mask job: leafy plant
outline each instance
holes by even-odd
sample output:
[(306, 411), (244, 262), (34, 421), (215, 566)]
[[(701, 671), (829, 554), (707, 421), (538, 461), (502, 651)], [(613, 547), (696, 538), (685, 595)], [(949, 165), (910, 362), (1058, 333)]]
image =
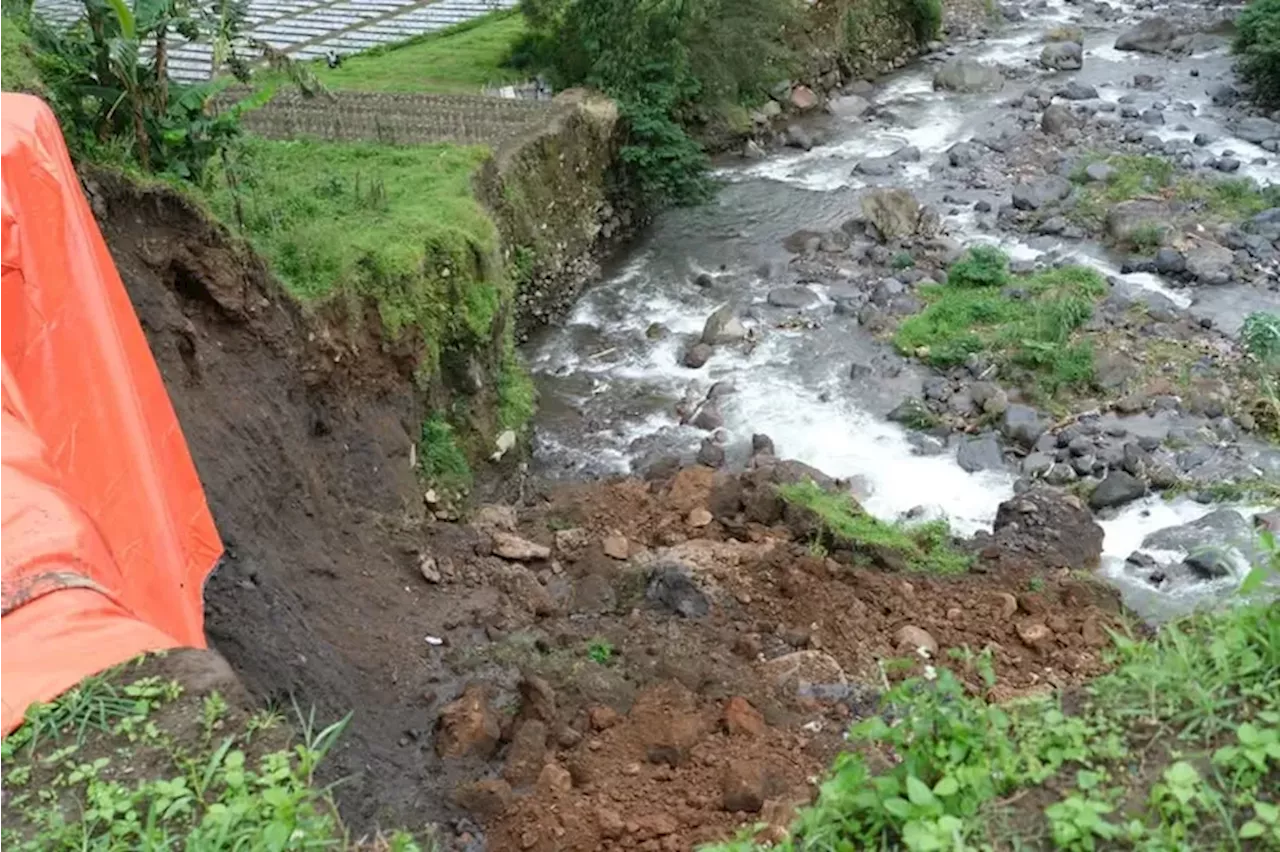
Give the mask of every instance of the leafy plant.
[(426, 481), (440, 486), (463, 491), (469, 490), (472, 483), (472, 474), (465, 455), (458, 443), (454, 428), (442, 417), (437, 415), (424, 421), (419, 446), (419, 464), (421, 473)]
[(781, 36), (796, 18), (798, 7), (794, 0), (525, 0), (521, 6), (530, 33), (515, 51), (528, 64), (546, 71), (558, 87), (586, 84), (613, 96), (628, 131), (620, 156), (640, 191), (653, 204), (695, 204), (709, 195), (708, 158), (688, 131), (746, 103), (759, 102), (769, 85), (784, 77), (793, 57)]
[(1246, 316), (1241, 331), (1241, 337), (1249, 353), (1263, 363), (1280, 362), (1280, 314), (1263, 311), (1255, 311)]
[(972, 288), (985, 287), (999, 287), (1008, 284), (1011, 279), (1008, 256), (997, 247), (984, 245), (970, 247), (961, 258), (951, 265), (947, 274), (947, 284), (954, 287)]
[(1280, 0), (1252, 0), (1236, 20), (1236, 36), (1232, 48), (1238, 58), (1238, 67), (1241, 77), (1252, 84), (1257, 98), (1264, 103), (1280, 103)]
[(590, 642), (587, 649), (587, 655), (589, 659), (601, 665), (607, 665), (612, 661), (615, 651), (614, 646), (608, 641), (598, 637)]

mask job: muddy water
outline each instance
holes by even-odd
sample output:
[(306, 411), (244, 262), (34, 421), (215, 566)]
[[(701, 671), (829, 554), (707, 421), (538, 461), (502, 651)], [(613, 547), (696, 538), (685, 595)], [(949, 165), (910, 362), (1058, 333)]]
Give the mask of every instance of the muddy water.
[[(1007, 201), (1008, 186), (957, 191), (931, 168), (953, 144), (988, 133), (1008, 119), (1010, 97), (1032, 84), (1056, 86), (1072, 78), (1096, 87), (1104, 102), (1135, 92), (1122, 84), (1141, 72), (1167, 81), (1155, 99), (1194, 106), (1154, 132), (1167, 138), (1209, 133), (1215, 153), (1230, 150), (1244, 163), (1241, 172), (1261, 182), (1280, 182), (1274, 156), (1230, 134), (1205, 92), (1212, 83), (1231, 79), (1226, 38), (1205, 38), (1202, 51), (1184, 60), (1116, 52), (1111, 45), (1136, 16), (1105, 24), (1084, 17), (1076, 7), (1050, 2), (1023, 23), (1007, 25), (1000, 37), (958, 48), (957, 54), (1025, 69), (1039, 53), (1043, 32), (1062, 23), (1086, 25), (1084, 70), (1073, 74), (1030, 73), (996, 94), (955, 95), (932, 91), (933, 63), (923, 60), (879, 82), (869, 98), (879, 107), (872, 119), (838, 122), (826, 143), (806, 152), (790, 150), (756, 162), (732, 161), (718, 171), (725, 186), (712, 204), (665, 214), (604, 282), (586, 294), (566, 323), (537, 343), (530, 354), (543, 399), (537, 429), (537, 457), (544, 473), (580, 477), (632, 472), (665, 453), (690, 459), (707, 433), (681, 424), (674, 410), (683, 397), (702, 398), (717, 381), (733, 384), (722, 403), (730, 463), (746, 457), (753, 432), (771, 436), (781, 456), (802, 460), (836, 476), (856, 479), (868, 510), (885, 519), (910, 513), (946, 517), (964, 534), (989, 525), (1000, 502), (1013, 494), (1014, 473), (967, 473), (955, 463), (954, 449), (934, 445), (884, 419), (887, 412), (907, 395), (918, 395), (925, 370), (900, 358), (835, 307), (832, 297), (842, 283), (810, 284), (820, 303), (802, 315), (813, 322), (789, 331), (776, 325), (797, 312), (770, 307), (764, 300), (770, 288), (790, 283), (781, 239), (798, 229), (833, 230), (858, 210), (860, 193), (869, 186), (904, 186), (941, 210), (958, 210), (943, 195), (963, 195), (963, 211), (944, 216), (944, 230), (962, 243), (1000, 243), (1016, 259), (1033, 259), (1048, 251), (1096, 266), (1124, 288), (1154, 290), (1231, 330), (1277, 295), (1258, 288), (1227, 286), (1205, 293), (1170, 289), (1154, 274), (1119, 275), (1121, 260), (1099, 245), (984, 231), (971, 205), (985, 198), (995, 209)], [(1203, 516), (1211, 509), (1185, 500), (1171, 505), (1150, 501), (1131, 505), (1106, 523), (1108, 572), (1140, 611), (1159, 618), (1221, 595), (1232, 580), (1155, 593), (1119, 566), (1147, 532)], [(759, 343), (748, 351), (724, 346), (697, 372), (680, 365), (680, 357), (716, 307), (729, 301), (746, 306), (747, 323), (759, 332)], [(859, 159), (890, 154), (907, 144), (919, 148), (921, 158), (890, 177), (872, 178), (851, 173)], [(710, 287), (692, 283), (698, 273), (710, 274)], [(858, 380), (849, 378), (854, 363), (865, 366)]]

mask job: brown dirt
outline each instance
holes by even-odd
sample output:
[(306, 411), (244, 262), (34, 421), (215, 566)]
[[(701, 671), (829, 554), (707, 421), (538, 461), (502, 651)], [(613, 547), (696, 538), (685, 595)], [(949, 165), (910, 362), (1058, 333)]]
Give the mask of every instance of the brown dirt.
[[(884, 660), (913, 654), (896, 638), (904, 626), (926, 630), (939, 645), (937, 661), (957, 669), (976, 691), (982, 680), (958, 654), (990, 648), (999, 682), (994, 698), (1074, 683), (1101, 670), (1100, 648), (1117, 612), (1114, 596), (1070, 573), (1038, 574), (1031, 568), (939, 578), (856, 569), (813, 556), (784, 529), (705, 522), (714, 473), (694, 467), (661, 484), (629, 480), (556, 487), (512, 511), (484, 509), (472, 526), (432, 521), (408, 458), (425, 408), (415, 396), (402, 351), (337, 331), (332, 317), (304, 317), (279, 295), (261, 268), (190, 208), (166, 193), (106, 186), (104, 231), (155, 353), (227, 546), (227, 558), (205, 588), (208, 635), (256, 695), (288, 708), (291, 698), (330, 721), (354, 709), (354, 720), (322, 780), (351, 779), (336, 790), (343, 816), (356, 836), (378, 828), (443, 829), (448, 847), (493, 850), (686, 849), (756, 821), (785, 825), (793, 803), (808, 801), (849, 720), (874, 711), (876, 692), (902, 673), (881, 668)], [(711, 601), (707, 616), (686, 619), (646, 602), (645, 585), (653, 565), (682, 563)], [(518, 564), (493, 555), (492, 529), (504, 530), (551, 548), (550, 558)]]

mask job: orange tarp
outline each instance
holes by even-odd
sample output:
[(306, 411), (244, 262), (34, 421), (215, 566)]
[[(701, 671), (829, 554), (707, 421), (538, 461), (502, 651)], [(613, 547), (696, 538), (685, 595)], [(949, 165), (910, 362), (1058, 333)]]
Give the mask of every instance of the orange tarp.
[(0, 702), (3, 706), (3, 734), (17, 726), (30, 702), (50, 699), (87, 676), (148, 650), (181, 646), (204, 647), (202, 590), (222, 550), (194, 465), (140, 325), (84, 196), (53, 114), (43, 102), (27, 95), (0, 94), (3, 202), (0, 331), (3, 366), (2, 591)]

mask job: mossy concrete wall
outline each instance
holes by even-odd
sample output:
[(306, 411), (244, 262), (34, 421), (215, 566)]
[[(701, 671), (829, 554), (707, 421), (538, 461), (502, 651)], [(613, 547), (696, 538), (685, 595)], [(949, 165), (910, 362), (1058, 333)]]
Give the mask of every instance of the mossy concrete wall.
[(613, 102), (601, 95), (572, 89), (557, 97), (550, 117), (500, 145), (475, 180), (478, 198), (491, 212), (498, 227), (504, 263), (515, 286), (515, 321), (518, 338), (566, 313), (582, 289), (598, 273), (598, 258), (609, 246), (631, 232), (634, 216), (615, 170), (620, 143), (618, 110)]

